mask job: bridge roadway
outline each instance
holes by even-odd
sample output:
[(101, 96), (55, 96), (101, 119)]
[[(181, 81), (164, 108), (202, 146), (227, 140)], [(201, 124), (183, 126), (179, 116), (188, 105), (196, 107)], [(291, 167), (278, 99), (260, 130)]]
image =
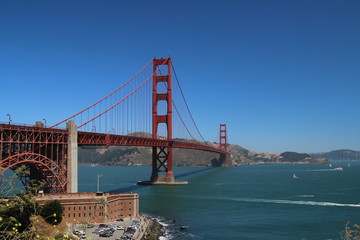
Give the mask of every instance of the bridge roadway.
[(139, 137), (126, 135), (121, 135), (107, 134), (88, 132), (78, 132), (78, 145), (105, 146), (161, 146), (163, 147), (170, 146), (174, 148), (192, 149), (201, 150), (223, 154), (227, 154), (227, 152), (221, 150), (204, 144), (198, 143), (194, 143), (186, 141), (175, 140), (157, 139), (143, 137)]
[[(14, 170), (22, 164), (27, 164), (32, 170), (29, 179), (46, 180), (47, 184), (45, 187), (45, 192), (77, 192), (77, 147), (82, 145), (93, 146), (136, 146), (159, 147), (166, 147), (201, 150), (212, 152), (219, 153), (221, 157), (226, 156), (228, 153), (219, 149), (202, 144), (175, 140), (157, 139), (124, 135), (105, 134), (90, 132), (85, 132), (77, 131), (75, 125), (71, 124), (65, 129), (46, 128), (41, 126), (31, 126), (4, 124), (0, 124), (0, 174), (10, 168)], [(75, 127), (75, 130), (70, 130)]]
[[(139, 137), (127, 135), (123, 135), (107, 134), (91, 132), (84, 132), (78, 131), (78, 145), (99, 146), (164, 146), (170, 146), (174, 148), (192, 149), (201, 150), (223, 154), (227, 154), (227, 152), (221, 150), (198, 142), (193, 142), (177, 140), (157, 139), (143, 137)], [(33, 126), (16, 125), (4, 124), (0, 124), (0, 160), (4, 160), (3, 158), (5, 149), (3, 145), (8, 144), (13, 145), (34, 144), (63, 144), (67, 143), (68, 135), (68, 130), (64, 129), (48, 128)], [(21, 147), (13, 147), (8, 149), (10, 151), (25, 152), (25, 149)], [(10, 156), (16, 152), (8, 152), (4, 154)], [(36, 149), (29, 149), (31, 151)]]

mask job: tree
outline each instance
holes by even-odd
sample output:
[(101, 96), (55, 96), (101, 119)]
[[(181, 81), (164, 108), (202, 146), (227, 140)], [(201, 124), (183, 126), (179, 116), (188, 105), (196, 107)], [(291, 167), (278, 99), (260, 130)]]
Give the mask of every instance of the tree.
[(64, 209), (60, 202), (57, 200), (53, 200), (55, 201), (48, 202), (43, 205), (40, 215), (50, 224), (53, 225), (59, 225), (57, 224), (61, 223)]
[(0, 239), (32, 239), (35, 234), (31, 228), (31, 224), (30, 217), (37, 214), (39, 210), (39, 206), (34, 198), (27, 194), (21, 194), (12, 198), (0, 201)]
[[(40, 237), (37, 233), (35, 228), (33, 227), (31, 218), (38, 215), (42, 210), (33, 195), (36, 194), (43, 184), (38, 181), (25, 181), (30, 185), (25, 186), (26, 192), (20, 190), (15, 182), (15, 178), (20, 178), (27, 179), (30, 173), (29, 170), (26, 166), (21, 166), (14, 170), (14, 175), (7, 177), (0, 173), (0, 192), (1, 196), (0, 203), (0, 240), (14, 240), (33, 239), (37, 239)], [(60, 217), (56, 220), (61, 223), (62, 211), (61, 212), (56, 209), (50, 214), (54, 217), (54, 213)]]

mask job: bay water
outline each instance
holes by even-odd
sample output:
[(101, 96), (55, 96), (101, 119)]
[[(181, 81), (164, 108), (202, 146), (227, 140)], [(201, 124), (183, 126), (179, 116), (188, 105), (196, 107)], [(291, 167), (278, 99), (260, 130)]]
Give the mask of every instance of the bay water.
[[(107, 191), (119, 193), (128, 192), (135, 192), (140, 194), (140, 211), (158, 219), (165, 225), (166, 233), (165, 239), (185, 240), (206, 239), (228, 239), (305, 240), (340, 239), (339, 232), (343, 230), (347, 222), (360, 224), (360, 161), (332, 161), (332, 165), (288, 164), (258, 165), (249, 165), (237, 167), (220, 168), (198, 167), (175, 167), (174, 171), (176, 179), (189, 181), (189, 185), (175, 186), (139, 186), (135, 183), (140, 180), (148, 180), (151, 173), (151, 167), (85, 166), (79, 166), (79, 192), (96, 192), (98, 174), (103, 175), (99, 179), (100, 191)], [(342, 167), (344, 171), (334, 170), (338, 167)], [(186, 230), (179, 230), (182, 226)]]

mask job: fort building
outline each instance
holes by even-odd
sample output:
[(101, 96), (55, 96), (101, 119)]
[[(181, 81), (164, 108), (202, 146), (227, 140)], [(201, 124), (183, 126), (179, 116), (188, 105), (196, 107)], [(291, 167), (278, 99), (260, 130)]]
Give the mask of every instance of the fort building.
[(37, 202), (41, 205), (51, 201), (58, 200), (62, 205), (64, 209), (63, 215), (63, 219), (68, 223), (80, 222), (97, 223), (111, 222), (124, 217), (134, 217), (139, 215), (139, 195), (135, 193), (116, 194), (110, 193), (96, 193), (78, 193), (56, 194), (39, 194), (36, 198)]

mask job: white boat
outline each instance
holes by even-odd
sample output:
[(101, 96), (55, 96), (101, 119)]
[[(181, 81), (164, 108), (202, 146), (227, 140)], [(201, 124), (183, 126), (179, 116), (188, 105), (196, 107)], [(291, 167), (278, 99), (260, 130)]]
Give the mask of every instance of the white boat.
[(296, 178), (300, 178), (296, 176), (294, 172), (293, 177), (293, 178), (298, 179)]
[(338, 168), (333, 169), (336, 171), (342, 171), (344, 169), (342, 167), (338, 167)]
[(332, 167), (332, 164), (329, 164), (329, 167)]

